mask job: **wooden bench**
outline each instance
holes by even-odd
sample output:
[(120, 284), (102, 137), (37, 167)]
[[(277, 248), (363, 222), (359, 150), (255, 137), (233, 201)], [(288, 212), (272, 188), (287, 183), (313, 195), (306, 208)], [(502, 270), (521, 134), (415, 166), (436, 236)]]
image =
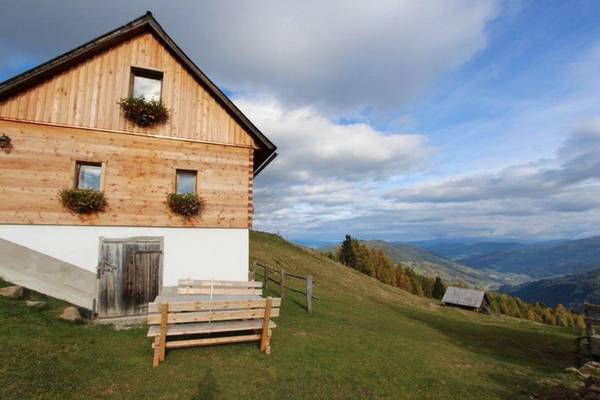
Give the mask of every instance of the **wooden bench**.
[[(154, 368), (165, 359), (166, 349), (255, 341), (260, 341), (260, 350), (269, 355), (272, 331), (277, 325), (270, 319), (279, 315), (280, 298), (253, 299), (201, 300), (194, 300), (192, 295), (188, 300), (160, 303), (150, 303), (148, 309), (148, 337), (154, 337), (153, 347), (154, 351), (153, 362)], [(185, 336), (186, 338), (178, 340), (170, 340), (170, 337)], [(202, 336), (190, 339), (189, 335)], [(179, 296), (184, 298), (189, 296)]]
[(226, 281), (204, 280), (180, 279), (178, 283), (177, 293), (187, 295), (213, 295), (217, 296), (224, 295), (262, 295), (263, 282), (255, 281)]
[(576, 339), (577, 347), (577, 364), (582, 365), (585, 361), (592, 360), (596, 361), (600, 359), (600, 335), (596, 334), (594, 327), (600, 325), (600, 305), (593, 304), (584, 302), (584, 317), (586, 325), (586, 329), (585, 334)]

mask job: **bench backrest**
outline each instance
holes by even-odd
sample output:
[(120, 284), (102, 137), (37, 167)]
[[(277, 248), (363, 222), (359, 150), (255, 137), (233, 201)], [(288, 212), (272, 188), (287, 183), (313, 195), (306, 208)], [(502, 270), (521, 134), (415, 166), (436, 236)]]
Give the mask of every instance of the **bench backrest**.
[(197, 295), (262, 295), (262, 282), (252, 281), (224, 281), (204, 280), (182, 279), (179, 282), (177, 292), (178, 294)]
[(281, 302), (281, 298), (266, 298), (268, 299), (246, 300), (223, 300), (201, 301), (186, 301), (162, 303), (150, 303), (148, 307), (148, 325), (156, 325), (160, 324), (164, 313), (166, 316), (166, 324), (172, 324), (202, 322), (209, 322), (236, 320), (261, 319), (265, 317), (266, 310), (269, 309), (269, 318), (275, 317), (279, 317), (279, 309)]

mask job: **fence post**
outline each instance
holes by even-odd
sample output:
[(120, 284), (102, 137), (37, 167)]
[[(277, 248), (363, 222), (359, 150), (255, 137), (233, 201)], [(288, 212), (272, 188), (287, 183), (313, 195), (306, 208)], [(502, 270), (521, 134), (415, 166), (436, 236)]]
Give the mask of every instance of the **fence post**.
[(312, 313), (312, 303), (313, 283), (313, 277), (310, 273), (306, 278), (306, 287), (307, 305), (307, 309), (309, 313)]
[(283, 268), (281, 268), (280, 273), (280, 296), (283, 301), (284, 295), (284, 282), (285, 272)]
[(266, 265), (263, 266), (264, 270), (264, 290), (266, 291), (267, 289), (269, 277), (268, 269)]
[(255, 279), (256, 265), (256, 261), (255, 261), (253, 262), (252, 262), (249, 273), (249, 279), (250, 281), (254, 281)]

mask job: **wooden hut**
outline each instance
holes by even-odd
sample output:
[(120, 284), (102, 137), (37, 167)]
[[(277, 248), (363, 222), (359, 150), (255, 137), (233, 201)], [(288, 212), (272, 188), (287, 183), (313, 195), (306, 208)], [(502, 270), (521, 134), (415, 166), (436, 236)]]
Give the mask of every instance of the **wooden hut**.
[(489, 301), (484, 291), (480, 290), (470, 289), (450, 286), (452, 287), (448, 287), (443, 297), (442, 302), (444, 305), (457, 307), (471, 310), (479, 312), (489, 312)]

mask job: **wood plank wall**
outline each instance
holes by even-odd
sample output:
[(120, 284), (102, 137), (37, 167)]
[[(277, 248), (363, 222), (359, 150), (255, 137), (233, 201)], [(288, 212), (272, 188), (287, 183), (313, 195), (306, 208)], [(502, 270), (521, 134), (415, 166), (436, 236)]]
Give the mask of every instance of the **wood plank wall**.
[[(34, 121), (105, 130), (124, 131), (246, 146), (255, 146), (253, 139), (229, 114), (160, 43), (151, 33), (143, 33), (112, 48), (18, 95), (0, 103), (0, 117), (18, 120)], [(162, 102), (170, 110), (170, 119), (166, 124), (151, 128), (140, 128), (124, 119), (116, 102), (129, 95), (132, 66), (163, 71)]]
[[(0, 132), (11, 136), (13, 148), (10, 153), (0, 152), (0, 224), (38, 224), (191, 227), (218, 227), (247, 228), (251, 224), (252, 182), (252, 148), (199, 143), (185, 140), (154, 138), (141, 135), (105, 132), (86, 129), (59, 127), (23, 122), (0, 120)], [(80, 216), (63, 208), (58, 198), (58, 190), (74, 186), (75, 161), (103, 161), (103, 187), (108, 203), (107, 211), (91, 216)], [(166, 203), (167, 194), (174, 191), (176, 169), (198, 170), (198, 193), (205, 203), (205, 209), (199, 217), (187, 220), (171, 212)]]

